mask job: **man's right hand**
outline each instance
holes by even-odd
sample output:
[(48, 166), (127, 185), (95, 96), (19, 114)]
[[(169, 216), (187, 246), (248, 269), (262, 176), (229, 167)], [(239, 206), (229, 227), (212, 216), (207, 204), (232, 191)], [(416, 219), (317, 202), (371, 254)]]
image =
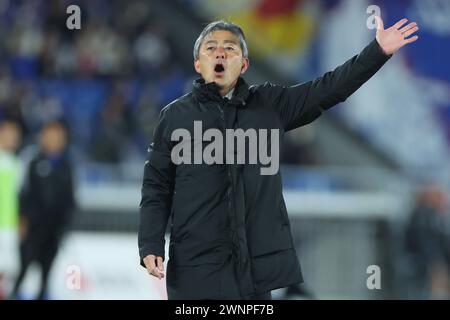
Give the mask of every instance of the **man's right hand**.
[(151, 255), (147, 255), (143, 260), (147, 270), (149, 274), (150, 274), (160, 279), (164, 278), (164, 271), (163, 258), (159, 256)]

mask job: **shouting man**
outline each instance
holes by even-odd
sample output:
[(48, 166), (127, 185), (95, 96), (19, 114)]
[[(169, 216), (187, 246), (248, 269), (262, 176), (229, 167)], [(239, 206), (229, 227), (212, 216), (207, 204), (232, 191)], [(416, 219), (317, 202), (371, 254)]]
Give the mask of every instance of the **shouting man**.
[[(211, 23), (202, 31), (194, 45), (194, 68), (202, 77), (194, 82), (192, 91), (171, 103), (162, 110), (145, 165), (140, 208), (139, 248), (141, 262), (150, 274), (160, 279), (164, 278), (165, 234), (168, 219), (172, 215), (171, 234), (167, 270), (167, 291), (169, 299), (271, 299), (271, 290), (302, 282), (302, 275), (291, 234), (290, 225), (282, 192), (282, 183), (279, 171), (262, 174), (266, 161), (251, 162), (252, 148), (244, 143), (228, 148), (229, 140), (259, 137), (258, 147), (277, 152), (284, 133), (310, 123), (328, 109), (345, 100), (378, 71), (396, 51), (405, 45), (416, 41), (418, 37), (413, 35), (418, 29), (417, 24), (403, 19), (388, 29), (384, 29), (382, 21), (379, 17), (376, 38), (358, 54), (334, 70), (313, 81), (288, 87), (268, 83), (249, 87), (242, 77), (249, 67), (248, 50), (243, 32), (238, 25), (221, 21)], [(206, 155), (212, 156), (214, 161), (194, 161)], [(233, 139), (222, 139), (232, 129)], [(193, 148), (180, 148), (178, 143), (188, 144)], [(199, 128), (206, 130), (204, 134), (196, 132)], [(207, 150), (214, 141), (214, 150)], [(269, 155), (267, 150), (261, 154)]]

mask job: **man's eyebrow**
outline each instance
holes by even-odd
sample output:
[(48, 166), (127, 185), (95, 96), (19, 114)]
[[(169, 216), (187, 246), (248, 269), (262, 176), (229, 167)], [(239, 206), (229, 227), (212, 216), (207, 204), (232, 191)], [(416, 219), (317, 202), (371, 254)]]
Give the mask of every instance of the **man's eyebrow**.
[(234, 40), (224, 40), (224, 43), (231, 43), (237, 45), (237, 42)]
[[(208, 44), (218, 44), (218, 41), (216, 40), (208, 40), (204, 43), (207, 45)], [(229, 43), (237, 45), (237, 42), (234, 40), (224, 40), (225, 45), (227, 43)]]

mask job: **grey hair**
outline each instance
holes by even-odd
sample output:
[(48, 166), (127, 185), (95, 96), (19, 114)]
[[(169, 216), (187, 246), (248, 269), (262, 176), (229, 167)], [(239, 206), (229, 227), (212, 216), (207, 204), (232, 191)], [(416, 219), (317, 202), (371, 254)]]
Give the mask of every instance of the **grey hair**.
[(223, 30), (228, 31), (234, 34), (239, 40), (240, 45), (244, 58), (248, 58), (248, 49), (244, 34), (241, 28), (237, 25), (233, 23), (221, 20), (217, 21), (211, 23), (206, 26), (200, 34), (195, 43), (193, 51), (194, 60), (198, 60), (200, 47), (205, 37), (215, 31)]

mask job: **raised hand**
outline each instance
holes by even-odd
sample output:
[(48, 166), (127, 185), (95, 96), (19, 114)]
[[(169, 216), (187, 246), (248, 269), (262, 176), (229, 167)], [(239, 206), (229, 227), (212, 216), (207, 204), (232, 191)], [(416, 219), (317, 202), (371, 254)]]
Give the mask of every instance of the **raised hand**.
[(376, 39), (383, 50), (385, 54), (390, 55), (395, 53), (402, 47), (407, 44), (414, 42), (418, 39), (417, 35), (410, 37), (412, 35), (420, 29), (415, 21), (404, 26), (408, 20), (407, 19), (403, 19), (394, 24), (391, 28), (385, 29), (384, 28), (383, 20), (378, 16), (375, 17), (377, 24), (377, 28)]

